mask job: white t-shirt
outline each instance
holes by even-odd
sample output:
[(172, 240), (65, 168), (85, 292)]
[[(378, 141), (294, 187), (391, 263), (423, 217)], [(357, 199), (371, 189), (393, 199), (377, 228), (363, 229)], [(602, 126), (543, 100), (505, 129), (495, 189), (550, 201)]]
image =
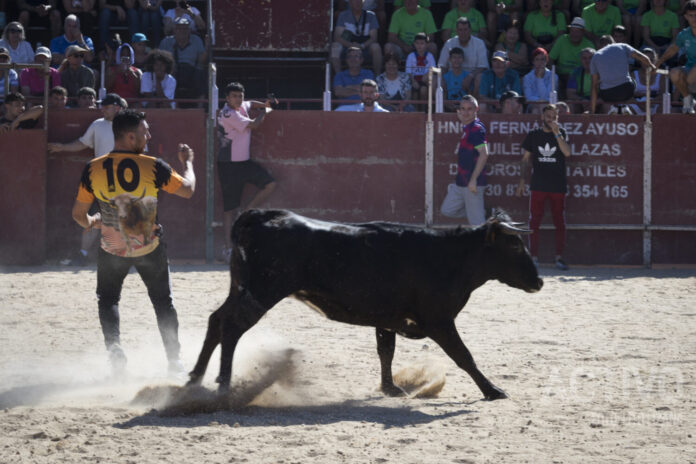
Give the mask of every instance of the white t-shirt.
[(218, 124), (225, 130), (225, 138), (230, 140), (230, 159), (218, 159), (221, 161), (229, 161), (236, 162), (250, 160), (250, 150), (251, 131), (247, 126), (253, 121), (249, 117), (248, 111), (250, 110), (252, 104), (248, 101), (244, 101), (239, 109), (235, 110), (231, 108), (226, 104), (220, 112), (218, 116)]
[(473, 71), (477, 68), (489, 69), (488, 58), (488, 53), (484, 42), (480, 39), (472, 35), (466, 46), (462, 46), (457, 36), (450, 38), (443, 46), (438, 62), (438, 66), (442, 68), (449, 68), (449, 55), (451, 49), (457, 47), (462, 49), (464, 53), (464, 59), (463, 68), (469, 72)]
[(25, 40), (19, 42), (17, 48), (13, 49), (8, 42), (3, 39), (0, 39), (0, 47), (6, 48), (9, 52), (12, 63), (34, 63), (34, 52), (30, 43)]
[[(156, 90), (155, 75), (151, 72), (144, 72), (141, 79), (141, 83), (140, 92), (143, 94), (152, 92), (153, 94)], [(173, 101), (175, 95), (176, 85), (177, 83), (175, 78), (171, 75), (167, 74), (162, 81), (162, 87), (165, 97)], [(171, 108), (175, 108), (175, 103), (171, 102)], [(147, 102), (142, 102), (145, 107)]]
[(90, 125), (84, 135), (79, 140), (80, 142), (89, 147), (94, 149), (94, 153), (95, 157), (99, 157), (109, 153), (114, 150), (114, 136), (112, 128), (112, 121), (108, 121), (103, 118), (99, 118)]

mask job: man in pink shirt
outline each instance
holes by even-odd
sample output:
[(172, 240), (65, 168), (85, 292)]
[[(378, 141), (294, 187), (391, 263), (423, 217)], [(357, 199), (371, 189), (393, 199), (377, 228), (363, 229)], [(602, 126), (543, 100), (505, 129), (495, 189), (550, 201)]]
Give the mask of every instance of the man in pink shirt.
[[(224, 211), (223, 226), (225, 243), (223, 253), (224, 260), (229, 264), (231, 252), (231, 232), (234, 220), (236, 219), (244, 186), (248, 183), (254, 184), (259, 190), (253, 198), (244, 209), (249, 209), (257, 207), (266, 200), (276, 187), (276, 183), (273, 177), (259, 164), (250, 159), (250, 149), (251, 131), (259, 127), (271, 109), (271, 101), (260, 102), (256, 101), (244, 101), (244, 88), (239, 82), (232, 82), (225, 87), (224, 92), (226, 103), (218, 116), (218, 126), (224, 137), (218, 155), (218, 175), (222, 190)], [(250, 109), (260, 109), (261, 113), (254, 119), (250, 118), (249, 113)]]

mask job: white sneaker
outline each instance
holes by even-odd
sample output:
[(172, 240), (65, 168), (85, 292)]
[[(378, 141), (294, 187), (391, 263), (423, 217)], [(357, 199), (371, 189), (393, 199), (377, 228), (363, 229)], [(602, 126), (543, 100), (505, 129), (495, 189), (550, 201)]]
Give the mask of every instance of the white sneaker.
[(695, 114), (693, 96), (689, 95), (683, 98), (683, 100), (682, 113), (687, 114)]

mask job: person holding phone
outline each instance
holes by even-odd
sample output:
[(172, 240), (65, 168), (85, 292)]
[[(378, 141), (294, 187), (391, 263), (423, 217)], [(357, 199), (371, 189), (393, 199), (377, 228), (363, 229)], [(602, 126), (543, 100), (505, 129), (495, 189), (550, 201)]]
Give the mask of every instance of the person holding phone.
[(206, 28), (206, 24), (201, 15), (201, 12), (197, 8), (192, 6), (186, 1), (177, 0), (175, 3), (175, 7), (166, 10), (163, 18), (163, 22), (165, 35), (172, 35), (176, 24), (175, 20), (178, 18), (186, 18), (189, 22), (189, 26), (192, 33), (200, 33), (204, 32)]

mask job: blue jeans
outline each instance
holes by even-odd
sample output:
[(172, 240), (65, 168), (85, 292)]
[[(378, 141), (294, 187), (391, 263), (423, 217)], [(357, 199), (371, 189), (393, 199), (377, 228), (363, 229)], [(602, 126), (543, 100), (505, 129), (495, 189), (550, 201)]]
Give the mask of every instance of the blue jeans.
[[(103, 8), (100, 12), (99, 17), (99, 40), (102, 47), (104, 46), (109, 36), (109, 28), (113, 25), (125, 23), (118, 21), (117, 13), (107, 8)], [(133, 34), (138, 33), (139, 25), (138, 11), (135, 9), (126, 9), (126, 18), (128, 29), (128, 37), (122, 37), (122, 42), (129, 43)]]
[(140, 32), (141, 32), (147, 35), (150, 27), (152, 28), (152, 33), (148, 37), (153, 48), (157, 48), (162, 37), (163, 19), (159, 9), (154, 10), (142, 10), (140, 18)]

